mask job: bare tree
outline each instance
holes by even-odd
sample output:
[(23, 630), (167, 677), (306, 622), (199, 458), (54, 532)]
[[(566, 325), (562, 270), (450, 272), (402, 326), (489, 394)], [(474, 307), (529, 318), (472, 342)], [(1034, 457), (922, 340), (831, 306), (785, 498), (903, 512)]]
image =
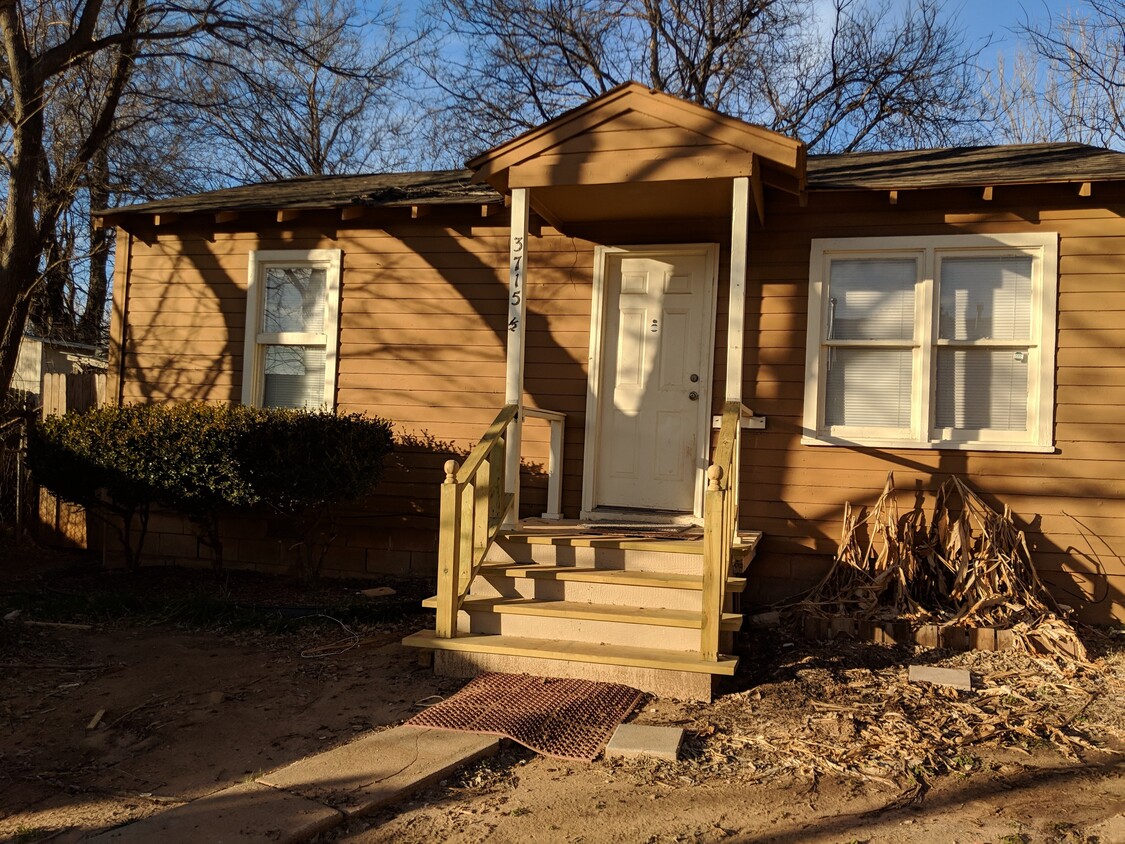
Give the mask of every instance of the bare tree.
[(272, 16), (289, 22), (290, 31), (306, 48), (299, 53), (276, 41), (261, 40), (250, 45), (249, 61), (229, 62), (218, 52), (211, 54), (196, 81), (195, 112), (198, 125), (214, 144), (211, 160), (230, 180), (243, 181), (285, 178), (304, 174), (334, 174), (400, 166), (410, 157), (405, 149), (400, 89), (410, 70), (422, 34), (407, 35), (394, 8), (371, 9), (352, 0), (279, 0), (271, 9)]
[[(0, 394), (10, 385), (21, 336), (34, 304), (43, 320), (68, 323), (87, 337), (101, 324), (108, 285), (109, 238), (90, 227), (88, 209), (112, 206), (123, 199), (183, 192), (195, 186), (187, 152), (198, 139), (208, 142), (211, 156), (200, 156), (213, 175), (224, 171), (215, 161), (287, 162), (277, 169), (239, 171), (239, 175), (278, 175), (360, 165), (372, 113), (383, 89), (373, 83), (377, 70), (397, 79), (407, 57), (405, 39), (390, 39), (373, 54), (354, 35), (355, 17), (339, 16), (344, 0), (327, 0), (315, 5), (289, 0), (145, 0), (10, 0), (0, 4), (0, 160), (7, 169), (0, 216)], [(197, 128), (208, 122), (189, 107), (214, 105), (215, 98), (185, 97), (199, 68), (220, 66), (244, 83), (253, 76), (278, 97), (249, 148), (218, 147)], [(259, 91), (246, 87), (222, 101), (233, 106), (252, 101)], [(332, 80), (364, 80), (361, 95), (345, 94)], [(300, 152), (248, 155), (248, 150), (270, 145)], [(321, 134), (294, 139), (305, 119)], [(90, 259), (86, 269), (76, 270), (76, 256)], [(325, 107), (336, 123), (319, 119)], [(256, 107), (265, 109), (268, 101), (258, 97)]]
[(1070, 140), (1117, 148), (1125, 147), (1125, 2), (1121, 0), (1085, 0), (1084, 5), (1059, 17), (1050, 17), (1041, 25), (1025, 20), (1021, 27), (1026, 51), (1018, 58), (1014, 74), (1002, 81), (998, 95), (998, 131), (1005, 137), (1039, 141)]
[(445, 23), (451, 37), (444, 63), (431, 65), (430, 76), (443, 99), (437, 120), (437, 148), (453, 148), (455, 154), (479, 151), (630, 79), (804, 139), (814, 151), (940, 145), (980, 136), (985, 110), (975, 60), (986, 44), (968, 44), (953, 20), (944, 14), (940, 0), (922, 0), (899, 16), (892, 15), (888, 3), (833, 0), (827, 16), (818, 17), (810, 0), (444, 0)]
[[(70, 204), (87, 168), (107, 139), (135, 68), (149, 50), (167, 51), (182, 50), (201, 37), (223, 38), (232, 42), (259, 25), (243, 11), (236, 11), (224, 0), (190, 0), (170, 2), (143, 0), (46, 0), (35, 2), (10, 1), (0, 4), (0, 40), (4, 44), (0, 77), (0, 112), (5, 130), (3, 160), (8, 175), (0, 226), (0, 393), (7, 392), (33, 296), (59, 242), (56, 225)], [(88, 120), (79, 124), (66, 153), (59, 148), (49, 155), (48, 114), (53, 95), (70, 81), (75, 70), (99, 61), (107, 69)]]

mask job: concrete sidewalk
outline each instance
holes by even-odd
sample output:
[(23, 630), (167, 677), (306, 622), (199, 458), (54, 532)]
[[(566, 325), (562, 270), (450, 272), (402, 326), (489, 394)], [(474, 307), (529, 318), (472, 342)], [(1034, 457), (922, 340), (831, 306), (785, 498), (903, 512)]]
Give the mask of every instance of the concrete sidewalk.
[(96, 836), (93, 841), (144, 844), (157, 841), (167, 844), (206, 842), (213, 844), (260, 842), (302, 842), (351, 818), (373, 812), (445, 777), (462, 766), (497, 753), (500, 741), (497, 737), (402, 726), (377, 732), (323, 753), (306, 758), (257, 778), (222, 790), (192, 802)]

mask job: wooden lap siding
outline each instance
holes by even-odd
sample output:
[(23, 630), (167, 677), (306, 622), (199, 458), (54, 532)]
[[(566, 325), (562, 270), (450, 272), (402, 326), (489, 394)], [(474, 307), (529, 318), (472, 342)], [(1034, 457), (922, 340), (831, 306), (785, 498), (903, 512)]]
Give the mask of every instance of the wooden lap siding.
[[(890, 209), (886, 192), (811, 193), (807, 208), (779, 201), (770, 207), (766, 230), (751, 233), (745, 401), (770, 421), (765, 431), (746, 432), (741, 510), (743, 525), (764, 531), (766, 538), (751, 571), (758, 600), (773, 600), (807, 587), (822, 574), (838, 543), (843, 503), (871, 504), (881, 491), (887, 471), (894, 470), (902, 507), (912, 506), (914, 489), (932, 491), (949, 474), (960, 474), (995, 507), (1008, 503), (1027, 536), (1035, 560), (1061, 602), (1076, 607), (1093, 622), (1125, 618), (1125, 280), (1125, 221), (1119, 211), (1125, 188), (1099, 185), (1093, 198), (1079, 199), (1076, 186), (996, 187), (994, 202), (982, 202), (978, 189), (900, 192), (897, 206)], [(1060, 233), (1059, 302), (1055, 435), (1056, 455), (916, 449), (890, 450), (801, 445), (809, 255), (811, 238), (1052, 231)]]
[[(392, 419), (397, 434), (411, 439), (390, 458), (379, 492), (361, 507), (341, 511), (338, 518), (339, 537), (325, 563), (334, 574), (417, 571), (431, 574), (435, 560), (437, 493), (449, 444), (463, 457), (503, 405), (505, 361), (508, 230), (506, 216), (482, 221), (478, 207), (436, 210), (423, 221), (411, 221), (405, 208), (339, 231), (328, 214), (279, 225), (266, 216), (238, 226), (241, 230), (258, 224), (260, 233), (199, 230), (184, 222), (148, 243), (134, 237), (128, 286), (128, 338), (122, 393), (125, 401), (238, 401), (241, 394), (248, 257), (249, 250), (339, 248), (344, 251), (340, 313), (338, 407), (341, 412), (363, 412)], [(576, 513), (580, 504), (593, 245), (543, 229), (530, 242), (526, 393), (530, 405), (567, 413), (564, 507)], [(284, 520), (229, 519), (225, 555), (230, 562), (274, 569), (292, 562)], [(524, 433), (525, 515), (537, 515), (545, 509), (549, 427), (544, 420), (529, 420)], [(197, 556), (192, 530), (175, 516), (157, 519), (149, 550), (162, 557), (187, 560)], [(118, 262), (117, 292), (125, 290), (123, 260)]]

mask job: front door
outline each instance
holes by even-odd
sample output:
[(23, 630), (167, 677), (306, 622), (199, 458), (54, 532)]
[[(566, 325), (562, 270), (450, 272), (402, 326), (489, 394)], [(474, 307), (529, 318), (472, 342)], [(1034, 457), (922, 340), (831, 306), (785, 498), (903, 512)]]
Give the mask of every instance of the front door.
[(690, 514), (696, 510), (697, 484), (705, 467), (704, 438), (709, 427), (714, 262), (711, 248), (703, 246), (664, 251), (615, 251), (606, 253), (604, 272), (603, 329), (600, 348), (595, 506), (600, 508), (656, 510)]

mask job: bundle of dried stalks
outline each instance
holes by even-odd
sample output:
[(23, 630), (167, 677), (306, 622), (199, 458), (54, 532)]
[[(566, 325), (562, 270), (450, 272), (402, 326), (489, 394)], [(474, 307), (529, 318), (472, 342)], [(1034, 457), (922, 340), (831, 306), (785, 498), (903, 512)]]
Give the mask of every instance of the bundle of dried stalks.
[(884, 490), (867, 517), (862, 520), (850, 503), (846, 505), (841, 541), (831, 571), (797, 608), (825, 617), (842, 616), (868, 621), (896, 619), (953, 625), (1010, 629), (1028, 651), (1085, 659), (1085, 652), (1075, 632), (1037, 575), (1023, 532), (1016, 526), (1009, 507), (999, 514), (957, 477), (950, 477), (938, 490), (932, 517), (927, 521), (920, 502), (904, 516), (899, 513), (893, 473), (889, 473)]

